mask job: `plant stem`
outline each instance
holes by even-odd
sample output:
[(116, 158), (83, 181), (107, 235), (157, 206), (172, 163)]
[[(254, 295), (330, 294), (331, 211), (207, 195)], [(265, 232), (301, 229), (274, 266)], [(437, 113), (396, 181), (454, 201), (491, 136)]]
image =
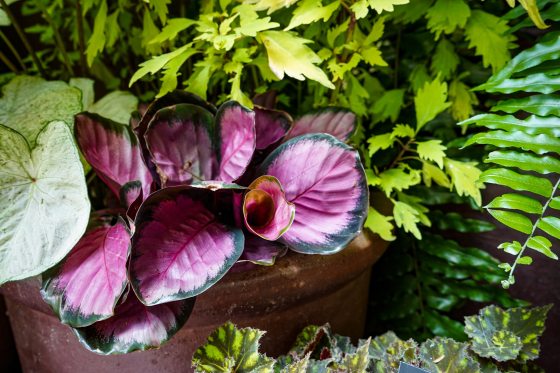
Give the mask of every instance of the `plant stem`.
[(83, 23), (83, 17), (81, 4), (81, 0), (76, 0), (76, 17), (78, 36), (78, 42), (80, 59), (81, 69), (84, 76), (88, 75), (88, 68), (87, 61), (85, 57), (85, 41)]
[(401, 35), (401, 30), (399, 29), (397, 36), (395, 55), (394, 76), (394, 89), (398, 88), (398, 73), (400, 62), (400, 55)]
[(21, 67), (24, 72), (26, 71), (26, 67), (19, 53), (4, 33), (0, 30), (0, 37), (7, 45), (14, 56), (18, 61)]
[(5, 0), (0, 0), (0, 6), (6, 13), (11, 22), (23, 43), (26, 49), (30, 55), (40, 74), (43, 78), (47, 78), (46, 73), (41, 64), (38, 58), (30, 44), (25, 34), (22, 29), (17, 20), (11, 11)]
[(13, 73), (18, 74), (18, 70), (17, 69), (9, 59), (0, 51), (0, 59)]
[(409, 145), (415, 140), (413, 139), (408, 139), (410, 140), (406, 143), (405, 143), (400, 152), (387, 169), (391, 169), (395, 167), (397, 163), (401, 161), (402, 160), (405, 153), (410, 150)]
[(538, 223), (543, 217), (550, 203), (554, 197), (556, 192), (560, 186), (560, 177), (554, 187), (552, 191), (551, 195), (543, 207), (542, 211), (540, 215), (533, 225), (532, 230), (530, 234), (525, 241), (512, 266), (509, 273), (509, 277), (512, 278), (514, 272), (519, 260), (522, 256), (527, 247), (529, 241), (534, 235), (537, 228)]
[(47, 9), (41, 0), (36, 2), (36, 3), (40, 9), (45, 19), (53, 31), (54, 36), (56, 45), (63, 57), (64, 63), (71, 77), (75, 76), (73, 71), (72, 65), (65, 47), (59, 31)]

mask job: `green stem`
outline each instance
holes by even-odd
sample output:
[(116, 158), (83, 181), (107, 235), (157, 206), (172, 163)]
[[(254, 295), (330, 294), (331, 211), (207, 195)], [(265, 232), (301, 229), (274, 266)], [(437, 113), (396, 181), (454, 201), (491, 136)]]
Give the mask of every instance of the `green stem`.
[(410, 150), (409, 145), (415, 140), (411, 138), (402, 148), (400, 152), (387, 169), (391, 169), (395, 167), (397, 163), (398, 163), (402, 160), (405, 153)]
[(17, 50), (13, 45), (11, 42), (4, 33), (0, 29), (0, 37), (7, 45), (14, 56), (18, 61), (21, 67), (24, 72), (26, 71), (26, 67), (21, 57), (21, 56)]
[(0, 51), (0, 59), (13, 73), (18, 74), (18, 70), (17, 69), (9, 59)]
[(510, 270), (510, 274), (509, 275), (510, 279), (513, 278), (514, 271), (517, 266), (519, 260), (522, 256), (527, 247), (529, 241), (534, 235), (537, 228), (538, 223), (543, 217), (550, 203), (554, 197), (556, 192), (560, 186), (560, 177), (554, 187), (552, 191), (551, 195), (543, 207), (542, 212), (536, 221), (533, 225), (532, 230), (530, 234), (525, 241), (512, 266)]
[(19, 23), (11, 11), (5, 0), (0, 0), (0, 6), (6, 13), (17, 33), (24, 45), (24, 46), (30, 55), (40, 74), (43, 78), (47, 78), (47, 75), (34, 51), (29, 42)]
[(395, 55), (394, 76), (394, 89), (398, 88), (398, 72), (400, 65), (400, 55), (401, 35), (401, 30), (399, 29), (397, 36)]
[(80, 60), (81, 69), (84, 76), (88, 75), (88, 67), (85, 52), (86, 49), (85, 44), (85, 40), (83, 22), (83, 17), (81, 4), (81, 0), (76, 0), (76, 17), (78, 36), (78, 41)]
[(39, 0), (36, 3), (42, 12), (45, 19), (53, 31), (54, 36), (56, 45), (63, 57), (64, 63), (71, 77), (75, 75), (73, 71), (71, 62), (65, 47), (61, 36), (57, 26), (54, 22), (43, 2)]

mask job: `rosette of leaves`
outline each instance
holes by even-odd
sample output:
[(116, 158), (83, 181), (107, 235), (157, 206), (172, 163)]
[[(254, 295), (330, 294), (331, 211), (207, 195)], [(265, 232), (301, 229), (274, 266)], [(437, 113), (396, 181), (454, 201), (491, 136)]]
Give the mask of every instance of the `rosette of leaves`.
[(451, 235), (458, 236), (490, 231), (494, 228), (492, 224), (481, 220), (466, 218), (455, 212), (445, 212), (456, 205), (468, 209), (467, 200), (441, 188), (425, 188), (415, 188), (414, 196), (422, 200), (430, 210), (427, 215), (433, 223), (431, 229), (422, 228), (422, 240), (417, 240), (401, 232), (380, 260), (379, 270), (371, 280), (370, 307), (368, 314), (372, 315), (368, 323), (368, 332), (372, 334), (392, 330), (404, 338), (414, 338), (420, 341), (434, 336), (449, 337), (461, 341), (466, 339), (462, 324), (453, 318), (453, 312), (468, 302), (495, 302), (504, 307), (525, 305), (525, 302), (512, 298), (500, 285), (505, 276), (497, 266), (499, 261), (483, 250), (472, 247), (463, 247), (457, 241), (445, 237)]
[(560, 183), (560, 129), (558, 122), (560, 114), (557, 108), (558, 96), (554, 94), (560, 88), (557, 77), (558, 71), (553, 63), (560, 55), (560, 41), (558, 32), (547, 34), (540, 43), (520, 53), (478, 89), (493, 93), (507, 95), (491, 108), (492, 113), (481, 114), (464, 121), (462, 125), (475, 125), (487, 130), (476, 134), (467, 141), (466, 145), (483, 144), (490, 148), (484, 163), (493, 165), (481, 175), (480, 181), (509, 188), (511, 192), (500, 195), (484, 207), (499, 222), (523, 234), (526, 238), (522, 241), (503, 242), (499, 248), (515, 257), (512, 263), (503, 263), (499, 266), (509, 275), (502, 285), (508, 287), (515, 283), (514, 271), (520, 265), (531, 265), (533, 255), (543, 255), (557, 261), (558, 255), (554, 252), (551, 240), (560, 239), (560, 220), (557, 216), (560, 205), (559, 187)]
[(288, 248), (305, 254), (330, 254), (342, 250), (360, 232), (367, 212), (368, 196), (364, 170), (357, 152), (344, 143), (354, 129), (354, 115), (342, 109), (328, 109), (302, 117), (294, 122), (287, 113), (258, 107), (253, 111), (231, 100), (217, 108), (194, 95), (178, 91), (169, 94), (152, 103), (139, 121), (133, 120), (129, 126), (87, 111), (75, 116), (75, 136), (81, 152), (105, 187), (91, 189), (92, 194), (101, 195), (106, 204), (93, 215), (90, 227), (63, 262), (43, 275), (42, 296), (63, 322), (71, 326), (85, 347), (100, 354), (116, 354), (155, 348), (170, 338), (187, 320), (194, 306), (195, 297), (216, 283), (239, 261), (269, 265)]
[[(398, 373), (401, 362), (435, 373), (446, 373), (463, 372), (467, 373), (525, 371), (539, 371), (530, 361), (539, 356), (539, 338), (542, 334), (549, 306), (530, 309), (520, 308), (505, 310), (491, 306), (481, 310), (478, 315), (467, 317), (465, 329), (471, 339), (465, 342), (456, 341), (450, 338), (435, 337), (420, 344), (413, 339), (401, 340), (391, 331), (377, 337), (359, 341), (356, 347), (349, 338), (333, 333), (329, 325), (307, 327), (300, 333), (288, 354), (275, 360), (259, 352), (259, 341), (264, 333), (256, 329), (248, 328), (238, 329), (229, 322), (219, 328), (208, 337), (207, 343), (197, 349), (193, 357), (192, 364), (196, 372), (234, 371), (239, 372), (276, 372), (289, 373), (294, 372), (325, 373), (334, 371), (345, 373)], [(530, 355), (522, 352), (531, 351)]]

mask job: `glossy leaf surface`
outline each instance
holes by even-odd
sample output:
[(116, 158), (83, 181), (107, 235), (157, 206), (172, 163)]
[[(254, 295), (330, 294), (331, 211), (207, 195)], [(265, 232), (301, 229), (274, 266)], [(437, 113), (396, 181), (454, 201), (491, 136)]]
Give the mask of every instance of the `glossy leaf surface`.
[(356, 115), (349, 110), (338, 108), (326, 108), (314, 113), (307, 114), (297, 119), (294, 123), (292, 128), (286, 136), (286, 140), (305, 134), (320, 133), (326, 133), (335, 137), (344, 142), (348, 140), (355, 130), (356, 124)]

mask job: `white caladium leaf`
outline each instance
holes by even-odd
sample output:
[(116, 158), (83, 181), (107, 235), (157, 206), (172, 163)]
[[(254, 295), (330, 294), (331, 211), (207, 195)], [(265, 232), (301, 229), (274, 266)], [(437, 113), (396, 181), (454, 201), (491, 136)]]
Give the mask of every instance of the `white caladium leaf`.
[(83, 110), (80, 90), (61, 81), (46, 81), (37, 77), (17, 76), (2, 88), (2, 98), (0, 98), (0, 123), (15, 130), (24, 136), (28, 143), (33, 147), (38, 134), (47, 123), (54, 121), (63, 121), (71, 127), (74, 121), (74, 115)]
[(7, 127), (0, 125), (0, 285), (8, 281), (21, 279), (39, 274), (61, 261), (78, 241), (86, 229), (90, 208), (83, 170), (71, 132), (64, 122), (59, 121), (49, 123), (38, 135), (35, 146), (32, 150), (22, 135)]

